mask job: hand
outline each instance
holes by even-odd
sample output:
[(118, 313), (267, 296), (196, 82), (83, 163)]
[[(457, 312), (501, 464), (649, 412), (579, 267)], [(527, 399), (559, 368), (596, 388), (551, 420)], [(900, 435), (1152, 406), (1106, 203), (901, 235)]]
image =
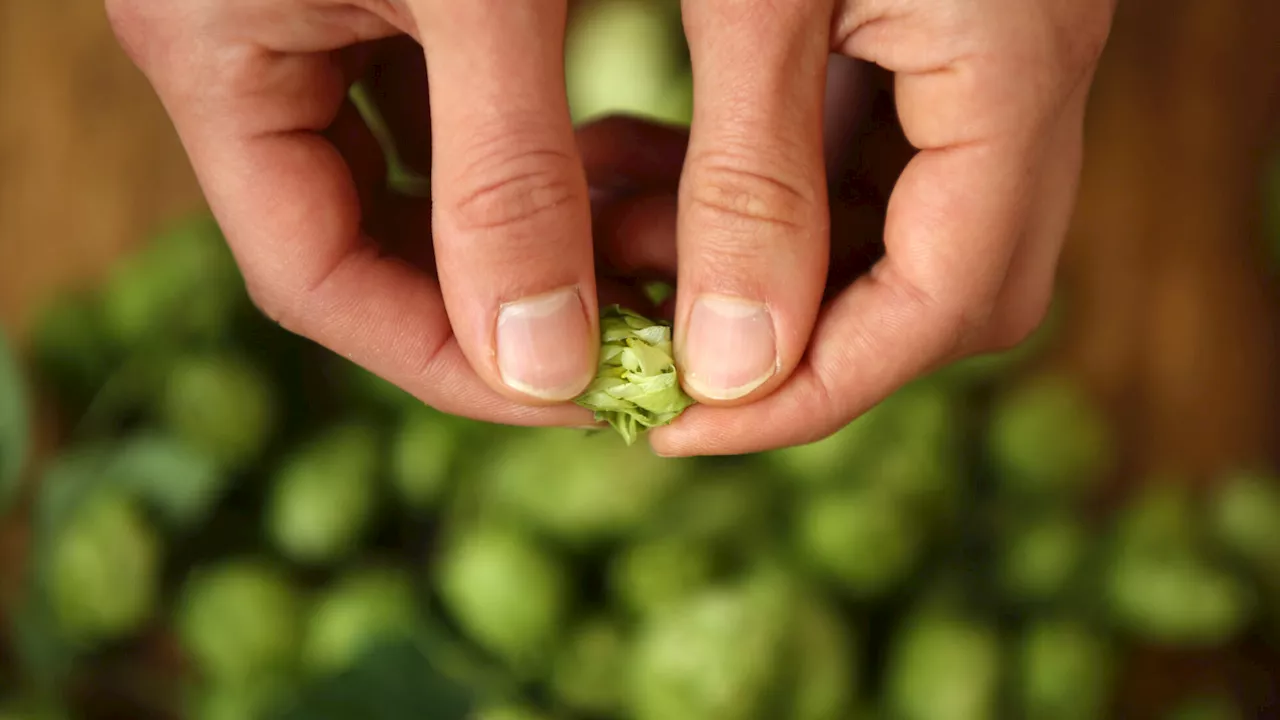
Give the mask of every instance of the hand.
[[(1113, 0), (842, 0), (689, 0), (683, 8), (694, 68), (696, 109), (678, 201), (678, 296), (675, 310), (677, 357), (687, 388), (703, 403), (650, 437), (655, 450), (666, 455), (742, 453), (808, 442), (829, 435), (908, 381), (956, 358), (1017, 344), (1040, 323), (1051, 298), (1055, 269), (1076, 196), (1087, 91), (1110, 27)], [(896, 109), (906, 139), (917, 151), (896, 179), (883, 222), (885, 257), (846, 289), (822, 303), (829, 258), (829, 213), (822, 138), (824, 83), (832, 50), (893, 72)], [(648, 234), (668, 221), (633, 213), (611, 232)], [(853, 150), (865, 160), (881, 150), (867, 145)]]
[[(277, 322), (368, 368), (441, 410), (489, 421), (533, 425), (590, 424), (590, 412), (563, 402), (577, 395), (593, 377), (598, 346), (596, 298), (633, 303), (626, 284), (595, 281), (587, 175), (610, 178), (624, 166), (633, 181), (649, 172), (663, 178), (678, 175), (684, 147), (638, 154), (627, 122), (606, 123), (574, 135), (565, 98), (562, 50), (566, 11), (565, 0), (276, 0), (108, 0), (109, 15), (121, 43), (156, 88), (184, 143), (208, 201), (222, 226), (256, 303)], [(367, 79), (409, 166), (431, 170), (434, 191), (431, 203), (387, 191), (383, 155), (346, 94), (351, 83)]]

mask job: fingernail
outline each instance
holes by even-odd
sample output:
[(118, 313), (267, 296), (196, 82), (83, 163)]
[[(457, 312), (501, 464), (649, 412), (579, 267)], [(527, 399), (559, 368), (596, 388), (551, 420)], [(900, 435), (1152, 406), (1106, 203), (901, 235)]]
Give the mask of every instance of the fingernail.
[(593, 373), (590, 330), (577, 289), (567, 288), (542, 295), (522, 299), (502, 306), (498, 316), (496, 334), (497, 363), (503, 383), (518, 391), (544, 400), (563, 401), (572, 399), (585, 388)]
[(703, 295), (696, 300), (690, 315), (683, 360), (686, 383), (699, 394), (711, 399), (732, 400), (745, 396), (760, 386), (777, 371), (777, 354), (774, 328), (771, 316), (765, 305), (744, 299), (715, 295)]

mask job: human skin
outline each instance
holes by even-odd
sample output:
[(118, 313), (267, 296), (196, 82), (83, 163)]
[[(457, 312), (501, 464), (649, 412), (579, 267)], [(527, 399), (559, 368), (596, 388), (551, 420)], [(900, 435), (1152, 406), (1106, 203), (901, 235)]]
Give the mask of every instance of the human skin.
[[(108, 0), (108, 12), (123, 47), (148, 77), (168, 110), (258, 305), (279, 323), (365, 366), (441, 410), (483, 420), (529, 425), (585, 425), (591, 417), (570, 403), (594, 374), (598, 303), (634, 298), (627, 271), (673, 274), (680, 290), (673, 308), (677, 360), (686, 389), (701, 402), (672, 425), (650, 433), (655, 451), (667, 455), (743, 453), (802, 443), (828, 435), (914, 377), (960, 357), (1015, 345), (1037, 326), (1049, 304), (1057, 261), (1075, 200), (1087, 92), (1115, 10), (1111, 0), (689, 0), (682, 10), (694, 68), (696, 113), (688, 136), (617, 120), (574, 131), (565, 98), (563, 56), (567, 0)], [(914, 152), (894, 183), (883, 221), (884, 258), (838, 293), (829, 292), (829, 249), (842, 239), (827, 199), (834, 102), (858, 77), (827, 83), (833, 52), (892, 72), (898, 121)], [(378, 147), (345, 97), (351, 81), (369, 78), (411, 165), (431, 169), (431, 202), (389, 194), (380, 184), (384, 169)], [(624, 227), (593, 220), (591, 184), (632, 187)]]

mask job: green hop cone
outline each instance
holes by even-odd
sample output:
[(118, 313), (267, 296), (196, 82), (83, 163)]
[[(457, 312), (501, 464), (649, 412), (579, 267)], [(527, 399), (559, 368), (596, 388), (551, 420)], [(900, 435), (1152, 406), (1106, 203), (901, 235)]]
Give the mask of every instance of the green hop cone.
[(212, 215), (200, 214), (167, 228), (149, 245), (116, 265), (102, 290), (102, 310), (105, 327), (121, 347), (135, 349), (157, 339), (178, 336), (198, 340), (219, 340), (230, 332), (238, 310), (248, 303), (243, 281), (218, 225)]
[(680, 387), (673, 357), (671, 325), (663, 322), (653, 321), (615, 305), (603, 310), (601, 321), (602, 344), (597, 377), (576, 401), (580, 405), (595, 412), (597, 420), (607, 422), (618, 431), (630, 446), (643, 430), (669, 424), (694, 402)]
[(708, 588), (673, 605), (667, 606), (643, 623), (637, 641), (630, 679), (630, 703), (634, 720), (756, 720), (767, 714), (766, 703), (780, 680), (780, 667), (788, 661), (781, 658), (789, 633), (788, 613), (791, 596), (773, 583), (752, 582), (744, 585)]
[(567, 32), (565, 55), (567, 95), (573, 118), (578, 123), (590, 122), (611, 114), (623, 114), (651, 119), (662, 114), (668, 101), (669, 85), (680, 75), (682, 55), (687, 53), (682, 39), (679, 12), (670, 12), (651, 0), (598, 0), (590, 3), (580, 3)]
[(889, 661), (886, 696), (890, 716), (904, 720), (984, 720), (995, 717), (1001, 673), (1001, 644), (997, 632), (987, 625), (941, 610), (925, 610), (897, 632)]
[(1067, 620), (1041, 620), (1029, 627), (1021, 639), (1017, 653), (1020, 682), (1016, 683), (1021, 711), (1018, 716), (1032, 720), (1089, 720), (1106, 716), (1111, 693), (1113, 664), (1112, 651), (1104, 637), (1075, 622)]
[(923, 554), (926, 539), (919, 519), (896, 496), (873, 485), (864, 484), (810, 495), (803, 498), (797, 510), (796, 544), (804, 560), (824, 577), (859, 599), (880, 597), (900, 586), (916, 567)]
[(1230, 641), (1249, 624), (1258, 605), (1254, 589), (1227, 564), (1221, 563), (1205, 540), (1198, 500), (1184, 487), (1159, 482), (1146, 490), (1119, 518), (1108, 562), (1102, 574), (1103, 597), (1114, 625), (1139, 638), (1162, 644), (1207, 647)]
[(214, 458), (225, 467), (239, 469), (256, 462), (275, 432), (279, 411), (277, 393), (271, 378), (255, 365), (238, 355), (194, 355), (181, 359), (171, 367), (165, 380), (159, 411), (166, 425), (177, 438)]
[(1014, 603), (1042, 603), (1056, 599), (1069, 588), (1077, 576), (1089, 547), (1089, 529), (1081, 520), (1067, 512), (1053, 512), (1016, 518), (999, 548), (998, 571), (1000, 587), (1007, 598)]
[(391, 482), (398, 498), (413, 512), (422, 512), (433, 508), (447, 491), (458, 451), (460, 440), (458, 428), (448, 417), (430, 408), (420, 407), (409, 412), (393, 438), (390, 461)]
[(1002, 487), (1013, 496), (1040, 498), (1066, 498), (1077, 497), (1093, 489), (1113, 467), (1115, 448), (1110, 426), (1104, 414), (1070, 377), (1046, 375), (1025, 382), (1010, 389), (997, 402), (988, 436), (989, 450)]
[(186, 583), (180, 603), (176, 623), (182, 644), (206, 680), (226, 684), (240, 684), (290, 674), (296, 667), (302, 632), (303, 602), (288, 577), (280, 568), (264, 561), (235, 559), (218, 566), (197, 571)]
[(141, 511), (128, 498), (113, 494), (104, 494), (88, 500), (78, 508), (69, 525), (53, 541), (49, 568), (52, 600), (59, 625), (71, 641), (87, 643), (115, 640), (137, 631), (150, 617), (158, 602), (162, 556), (161, 539)]
[(1214, 538), (1222, 547), (1260, 576), (1264, 582), (1280, 587), (1280, 479), (1254, 473), (1236, 473), (1224, 480), (1210, 502), (1210, 523)]
[(633, 720), (771, 720), (779, 717), (794, 720), (845, 720), (857, 691), (856, 637), (819, 595), (789, 575), (766, 568), (737, 582), (707, 587), (655, 613), (641, 622), (629, 672), (629, 701)]
[(488, 506), (556, 539), (576, 546), (588, 545), (630, 534), (659, 514), (663, 502), (677, 485), (684, 465), (677, 461), (663, 459), (638, 447), (622, 446), (606, 435), (585, 436), (579, 432), (548, 428), (523, 434), (492, 455), (485, 479)]
[(620, 624), (609, 617), (589, 617), (571, 632), (552, 664), (551, 685), (559, 700), (575, 710), (597, 716), (618, 716), (625, 694), (624, 679), (628, 652), (627, 638)]
[(609, 566), (609, 580), (611, 592), (629, 610), (641, 616), (650, 614), (706, 586), (711, 581), (714, 568), (714, 558), (710, 549), (704, 544), (679, 536), (663, 535), (641, 541), (627, 548), (613, 558)]
[(186, 719), (191, 720), (264, 720), (271, 717), (288, 696), (284, 684), (275, 681), (251, 682), (200, 687), (191, 692), (186, 701)]
[(562, 632), (569, 610), (571, 587), (569, 570), (560, 559), (542, 548), (535, 539), (509, 527), (486, 526), (466, 530), (454, 539), (436, 567), (436, 586), (444, 605), (467, 636), (520, 673), (542, 670)]
[(303, 651), (303, 663), (312, 671), (323, 674), (339, 672), (347, 669), (378, 644), (412, 637), (419, 624), (419, 613), (412, 580), (407, 573), (394, 568), (374, 566), (354, 571), (331, 588), (318, 600), (308, 620)]
[(266, 521), (273, 540), (287, 558), (301, 563), (319, 565), (339, 561), (352, 553), (375, 519), (379, 497), (378, 476), (380, 457), (380, 437), (371, 426), (350, 422), (332, 427), (287, 461), (275, 476), (266, 511)]

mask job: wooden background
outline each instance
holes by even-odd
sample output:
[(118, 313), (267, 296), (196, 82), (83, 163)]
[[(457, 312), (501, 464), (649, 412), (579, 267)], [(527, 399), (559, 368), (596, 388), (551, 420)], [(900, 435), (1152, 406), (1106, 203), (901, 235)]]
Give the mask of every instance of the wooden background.
[[(1280, 356), (1275, 272), (1264, 265), (1257, 181), (1270, 140), (1280, 139), (1280, 4), (1274, 0), (1122, 0), (1115, 31), (1095, 88), (1080, 207), (1063, 268), (1063, 287), (1070, 299), (1067, 343), (1060, 360), (1086, 376), (1118, 417), (1129, 443), (1132, 476), (1168, 468), (1200, 476), (1223, 464), (1274, 454), (1280, 423)], [(164, 222), (200, 206), (200, 196), (180, 147), (151, 90), (115, 47), (99, 1), (0, 0), (0, 325), (21, 333), (33, 308), (53, 291), (98, 276), (108, 261)]]

